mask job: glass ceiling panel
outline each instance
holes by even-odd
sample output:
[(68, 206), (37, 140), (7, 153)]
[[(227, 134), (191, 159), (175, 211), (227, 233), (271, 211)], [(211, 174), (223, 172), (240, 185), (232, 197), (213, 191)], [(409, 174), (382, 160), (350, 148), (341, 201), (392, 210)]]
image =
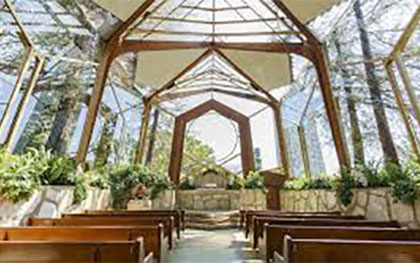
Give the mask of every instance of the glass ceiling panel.
[(194, 0), (190, 1), (182, 0), (174, 0), (172, 1), (159, 1), (150, 8), (150, 13), (148, 17), (135, 24), (128, 35), (128, 39), (135, 40), (199, 41), (232, 42), (263, 42), (282, 41), (301, 42), (303, 38), (294, 25), (279, 11), (277, 7), (273, 11), (273, 7), (262, 0), (237, 0), (233, 1), (221, 0)]

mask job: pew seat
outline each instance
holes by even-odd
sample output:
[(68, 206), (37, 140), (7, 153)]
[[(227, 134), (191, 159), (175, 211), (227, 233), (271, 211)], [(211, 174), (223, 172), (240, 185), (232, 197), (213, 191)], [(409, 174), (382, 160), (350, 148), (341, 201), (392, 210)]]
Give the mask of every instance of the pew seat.
[(66, 218), (57, 218), (53, 219), (49, 218), (28, 218), (26, 224), (28, 226), (157, 226), (162, 224), (164, 228), (164, 236), (167, 238), (169, 249), (173, 249), (173, 218), (161, 217), (136, 218), (130, 217), (131, 218), (123, 217), (97, 217), (93, 218), (81, 217), (68, 217)]
[(258, 246), (259, 239), (264, 237), (264, 224), (281, 225), (295, 225), (318, 226), (351, 226), (378, 227), (384, 227), (399, 228), (400, 226), (397, 221), (374, 221), (366, 220), (336, 219), (304, 218), (284, 218), (262, 217), (254, 217), (254, 226), (252, 236), (252, 243), (255, 250)]
[(269, 225), (265, 225), (265, 230), (264, 239), (259, 241), (259, 251), (267, 260), (268, 263), (273, 256), (274, 250), (282, 254), (283, 250), (283, 242), (286, 235), (296, 239), (316, 238), (325, 239), (372, 240), (383, 240), (420, 241), (420, 230), (413, 230), (397, 228), (383, 228), (361, 227), (341, 227), (337, 226), (329, 227), (321, 226), (317, 227), (313, 226)]
[(144, 250), (146, 254), (152, 253), (157, 262), (161, 262), (166, 256), (168, 249), (167, 241), (165, 239), (163, 235), (163, 225), (157, 226), (137, 226), (132, 227), (126, 226), (118, 226), (108, 227), (104, 226), (76, 227), (69, 226), (59, 227), (6, 227), (0, 228), (0, 240), (7, 241), (116, 241), (114, 240), (129, 241), (136, 240), (139, 238), (143, 238)]
[(0, 262), (35, 262), (44, 263), (48, 262), (55, 263), (65, 263), (72, 262), (76, 263), (85, 262), (90, 262), (94, 263), (103, 262), (122, 262), (145, 263), (153, 263), (152, 254), (145, 256), (142, 237), (137, 240), (133, 241), (94, 241), (90, 242), (74, 241), (0, 241)]
[(420, 242), (414, 241), (383, 241), (361, 240), (327, 239), (295, 239), (286, 235), (284, 242), (284, 250), (283, 255), (276, 253), (274, 258), (276, 262), (286, 263), (299, 262), (311, 263), (312, 262), (329, 262), (352, 263), (356, 262), (373, 263), (409, 263), (420, 262)]

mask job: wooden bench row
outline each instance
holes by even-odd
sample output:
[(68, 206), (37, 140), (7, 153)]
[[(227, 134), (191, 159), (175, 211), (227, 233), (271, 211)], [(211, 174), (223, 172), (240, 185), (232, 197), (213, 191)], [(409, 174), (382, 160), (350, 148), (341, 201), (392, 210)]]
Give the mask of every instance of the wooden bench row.
[[(10, 227), (0, 228), (0, 262), (26, 262), (28, 258), (34, 262), (158, 262), (162, 262), (167, 252), (173, 245), (173, 233), (175, 228), (179, 238), (182, 228), (183, 216), (180, 211), (137, 211), (133, 212), (123, 211), (119, 212), (101, 211), (90, 211), (80, 214), (69, 214), (57, 219), (37, 218), (28, 218), (26, 227)], [(35, 257), (30, 257), (31, 253), (37, 253)]]
[(254, 246), (258, 245), (259, 251), (268, 262), (272, 260), (283, 263), (290, 262), (420, 262), (420, 230), (412, 230), (401, 228), (397, 221), (373, 221), (365, 220), (361, 217), (353, 217), (336, 215), (330, 216), (311, 214), (301, 214), (284, 216), (285, 214), (280, 212), (258, 211), (251, 216), (252, 223), (249, 227), (253, 235)]

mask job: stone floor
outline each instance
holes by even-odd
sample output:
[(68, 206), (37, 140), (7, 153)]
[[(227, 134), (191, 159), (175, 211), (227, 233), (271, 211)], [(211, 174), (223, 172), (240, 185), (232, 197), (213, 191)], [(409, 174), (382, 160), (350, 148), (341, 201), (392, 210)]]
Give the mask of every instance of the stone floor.
[(259, 260), (257, 256), (249, 246), (249, 242), (244, 237), (243, 232), (236, 230), (217, 230), (211, 231), (187, 229), (183, 234), (183, 239), (179, 241), (175, 249), (169, 255), (165, 261), (167, 263), (219, 263), (237, 263), (241, 262), (252, 263), (259, 263), (264, 261)]

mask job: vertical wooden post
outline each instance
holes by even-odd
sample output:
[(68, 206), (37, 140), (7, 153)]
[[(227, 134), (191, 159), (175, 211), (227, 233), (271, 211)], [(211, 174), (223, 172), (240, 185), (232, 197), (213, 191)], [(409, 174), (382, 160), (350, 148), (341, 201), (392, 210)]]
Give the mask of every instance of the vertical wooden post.
[(302, 158), (304, 166), (305, 177), (310, 178), (311, 176), (311, 172), (309, 156), (307, 149), (307, 145), (306, 141), (305, 130), (304, 126), (299, 125), (297, 128), (299, 136), (300, 145), (301, 149)]
[(179, 178), (181, 171), (183, 153), (186, 124), (182, 119), (176, 119), (175, 123), (174, 132), (172, 140), (171, 155), (169, 174), (169, 176), (174, 184), (177, 186), (179, 185)]
[(84, 163), (88, 152), (92, 136), (93, 131), (102, 100), (103, 94), (105, 87), (107, 78), (113, 59), (113, 54), (112, 47), (108, 45), (101, 59), (98, 69), (96, 77), (95, 86), (94, 86), (89, 104), (86, 120), (84, 126), (82, 135), (78, 150), (77, 157), (77, 162), (79, 165)]
[(241, 148), (241, 158), (243, 166), (243, 171), (244, 177), (247, 177), (250, 172), (255, 170), (255, 164), (252, 139), (251, 130), (249, 122), (249, 120), (247, 120), (247, 121), (239, 123), (239, 127)]
[(0, 133), (7, 132), (7, 130), (8, 126), (6, 125), (12, 111), (12, 106), (14, 105), (18, 98), (19, 93), (23, 85), (24, 80), (27, 72), (33, 60), (35, 51), (31, 48), (27, 47), (29, 48), (26, 48), (26, 55), (21, 67), (20, 71), (9, 99), (6, 106), (2, 117), (0, 123)]
[(134, 160), (134, 164), (141, 164), (142, 162), (145, 150), (146, 143), (150, 117), (151, 107), (151, 101), (148, 99), (143, 99), (143, 104), (144, 106), (142, 114), (142, 120), (141, 124), (140, 133), (138, 144)]
[(43, 68), (45, 60), (44, 58), (37, 56), (36, 59), (36, 65), (34, 70), (31, 75), (30, 79), (19, 104), (15, 115), (11, 123), (11, 127), (6, 138), (5, 144), (6, 146), (6, 150), (11, 152), (13, 147), (14, 140), (19, 129), (20, 124), (26, 109), (26, 107), (29, 101), (37, 82), (39, 75)]
[(400, 113), (403, 119), (405, 127), (406, 128), (411, 145), (412, 150), (416, 155), (416, 156), (420, 158), (420, 149), (418, 140), (414, 129), (410, 121), (409, 115), (408, 114), (408, 110), (403, 100), (403, 96), (402, 95), (395, 75), (392, 68), (392, 64), (386, 64), (385, 62), (385, 68), (396, 100), (398, 107)]
[(342, 129), (341, 120), (338, 115), (337, 108), (334, 99), (333, 92), (331, 86), (329, 72), (326, 62), (322, 47), (318, 46), (319, 47), (314, 48), (314, 63), (316, 67), (318, 77), (320, 85), (321, 91), (325, 105), (327, 114), (329, 121), (336, 150), (338, 158), (341, 168), (350, 167), (350, 161), (349, 154), (347, 151)]
[(281, 111), (281, 103), (279, 103), (272, 106), (272, 107), (274, 114), (276, 127), (277, 131), (279, 147), (281, 159), (282, 164), (286, 178), (290, 178), (291, 176), (291, 171), (289, 155), (286, 139), (286, 135), (284, 131), (282, 116)]
[(406, 68), (405, 63), (400, 53), (396, 51), (395, 56), (395, 61), (399, 72), (401, 76), (402, 80), (407, 92), (409, 99), (414, 111), (415, 115), (415, 117), (419, 125), (420, 125), (420, 105), (413, 87), (410, 77)]

